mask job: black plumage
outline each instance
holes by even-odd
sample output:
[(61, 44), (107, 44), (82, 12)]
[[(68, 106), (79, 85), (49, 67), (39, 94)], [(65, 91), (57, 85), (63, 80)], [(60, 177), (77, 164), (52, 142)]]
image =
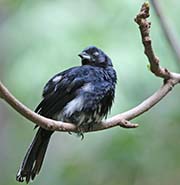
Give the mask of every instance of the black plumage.
[[(116, 73), (112, 65), (111, 59), (101, 50), (93, 46), (91, 46), (82, 51), (79, 55), (81, 57), (82, 65), (77, 67), (74, 67), (64, 71), (57, 74), (48, 81), (44, 88), (43, 93), (43, 99), (40, 103), (35, 110), (35, 112), (45, 117), (66, 122), (70, 122), (74, 124), (79, 128), (80, 133), (83, 126), (88, 126), (90, 129), (94, 124), (98, 124), (105, 117), (106, 117), (112, 105), (114, 97), (116, 81)], [(17, 181), (23, 182), (25, 178), (27, 184), (31, 178), (32, 180), (39, 173), (50, 138), (53, 132), (52, 131), (48, 131), (40, 127), (37, 132), (34, 139), (27, 152), (18, 172), (16, 177)]]

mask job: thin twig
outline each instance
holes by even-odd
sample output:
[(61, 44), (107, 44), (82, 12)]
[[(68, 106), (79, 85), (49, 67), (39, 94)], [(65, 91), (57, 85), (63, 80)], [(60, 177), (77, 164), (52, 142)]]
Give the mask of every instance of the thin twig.
[(180, 69), (180, 48), (179, 39), (177, 38), (175, 33), (173, 29), (172, 28), (168, 23), (167, 19), (163, 13), (162, 9), (161, 8), (159, 2), (161, 1), (155, 0), (151, 0), (152, 5), (156, 13), (163, 31), (171, 47), (172, 51), (175, 55), (177, 63), (178, 68)]

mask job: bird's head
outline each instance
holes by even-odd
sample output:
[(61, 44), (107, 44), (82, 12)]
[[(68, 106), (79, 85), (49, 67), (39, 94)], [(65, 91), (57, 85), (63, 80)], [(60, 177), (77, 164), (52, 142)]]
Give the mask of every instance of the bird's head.
[(112, 66), (112, 64), (111, 60), (102, 50), (97, 48), (98, 47), (92, 46), (89, 47), (85, 49), (78, 55), (82, 60), (82, 65), (88, 65), (101, 67), (105, 67)]

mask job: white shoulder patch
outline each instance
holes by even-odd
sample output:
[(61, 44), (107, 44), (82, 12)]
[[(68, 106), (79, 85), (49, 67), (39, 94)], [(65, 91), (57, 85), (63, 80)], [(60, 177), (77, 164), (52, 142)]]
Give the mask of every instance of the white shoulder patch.
[(64, 113), (66, 116), (70, 116), (76, 111), (81, 111), (83, 107), (84, 101), (84, 100), (83, 96), (79, 96), (77, 97), (68, 103), (64, 108)]
[(61, 80), (62, 78), (62, 76), (58, 75), (60, 76), (56, 76), (52, 81), (54, 82), (57, 82)]

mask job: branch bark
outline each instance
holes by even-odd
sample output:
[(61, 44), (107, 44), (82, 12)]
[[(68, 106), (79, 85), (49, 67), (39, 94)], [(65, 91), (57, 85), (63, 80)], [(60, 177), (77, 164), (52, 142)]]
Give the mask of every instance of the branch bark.
[[(150, 28), (151, 23), (146, 20), (149, 16), (149, 8), (150, 8), (148, 3), (144, 3), (141, 8), (140, 12), (136, 15), (135, 21), (139, 26), (140, 31), (143, 45), (144, 47), (145, 53), (149, 61), (150, 65), (150, 69), (152, 73), (158, 77), (162, 78), (164, 82), (162, 86), (155, 93), (140, 104), (133, 108), (127, 111), (117, 115), (102, 122), (96, 125), (90, 130), (87, 128), (83, 128), (83, 132), (88, 132), (101, 130), (108, 129), (112, 127), (119, 126), (126, 128), (134, 128), (138, 127), (138, 124), (134, 124), (129, 121), (149, 110), (168, 94), (176, 84), (180, 83), (180, 74), (171, 72), (167, 69), (160, 66), (158, 57), (154, 53), (151, 43), (152, 42), (149, 34)], [(0, 81), (0, 97), (4, 100), (13, 108), (23, 116), (29, 120), (42, 127), (48, 130), (68, 132), (77, 132), (78, 130), (76, 126), (71, 123), (66, 123), (59, 121), (52, 120), (39, 115), (32, 111), (16, 99), (7, 89)]]

